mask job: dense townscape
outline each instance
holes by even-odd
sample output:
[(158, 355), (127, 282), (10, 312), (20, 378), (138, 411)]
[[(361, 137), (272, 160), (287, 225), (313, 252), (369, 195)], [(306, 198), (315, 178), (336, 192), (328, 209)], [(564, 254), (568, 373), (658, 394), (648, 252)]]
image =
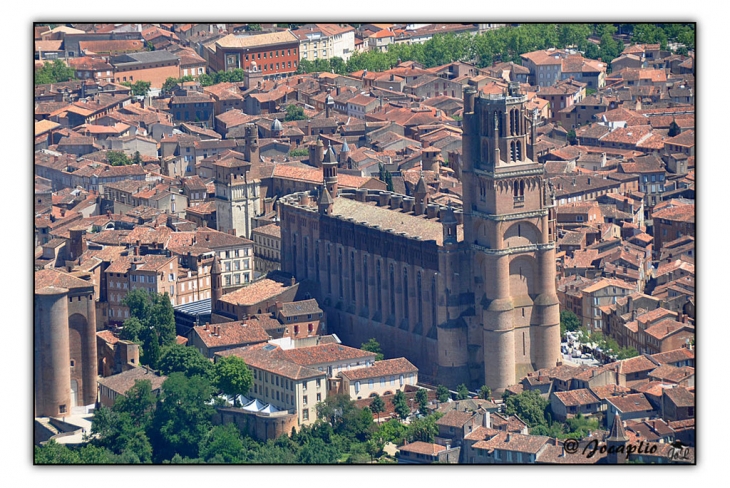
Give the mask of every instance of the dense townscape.
[(73, 23), (34, 25), (34, 460), (35, 464), (238, 463), (295, 464), (695, 464), (695, 24), (367, 24)]

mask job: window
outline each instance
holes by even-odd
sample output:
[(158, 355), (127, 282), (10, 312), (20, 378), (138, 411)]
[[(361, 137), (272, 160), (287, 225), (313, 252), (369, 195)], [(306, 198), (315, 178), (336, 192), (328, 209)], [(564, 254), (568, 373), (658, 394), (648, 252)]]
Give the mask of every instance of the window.
[(317, 393), (316, 399), (317, 397), (317, 402), (321, 402), (321, 393)]
[(316, 387), (319, 388), (321, 387), (321, 379), (318, 378), (316, 381)]
[(309, 396), (305, 395), (303, 397), (303, 405), (307, 405), (308, 403), (308, 397)]
[(59, 406), (59, 413), (63, 414), (67, 413), (66, 405), (64, 404)]
[(305, 420), (309, 420), (309, 409), (304, 409), (302, 412), (302, 419)]

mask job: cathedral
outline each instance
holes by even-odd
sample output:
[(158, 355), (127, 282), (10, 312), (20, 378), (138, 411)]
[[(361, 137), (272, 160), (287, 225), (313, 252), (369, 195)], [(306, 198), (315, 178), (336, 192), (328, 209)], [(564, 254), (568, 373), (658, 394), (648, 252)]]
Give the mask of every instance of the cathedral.
[(555, 366), (560, 357), (559, 314), (555, 283), (555, 213), (553, 200), (542, 165), (533, 160), (534, 120), (525, 110), (526, 97), (516, 82), (500, 95), (478, 93), (471, 85), (465, 90), (463, 128), (463, 210), (428, 202), (427, 186), (422, 176), (411, 197), (381, 190), (338, 188), (337, 159), (329, 147), (322, 158), (324, 181), (320, 191), (294, 193), (281, 198), (282, 270), (319, 285), (318, 302), (327, 313), (328, 329), (350, 345), (356, 346), (375, 337), (387, 357), (405, 356), (418, 367), (423, 382), (454, 387), (462, 383), (475, 390), (485, 383), (497, 393), (535, 369)]

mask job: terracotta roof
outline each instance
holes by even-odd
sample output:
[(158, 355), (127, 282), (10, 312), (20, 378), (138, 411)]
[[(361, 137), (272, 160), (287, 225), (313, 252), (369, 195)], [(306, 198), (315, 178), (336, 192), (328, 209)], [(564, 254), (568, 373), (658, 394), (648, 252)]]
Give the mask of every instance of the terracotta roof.
[(34, 285), (36, 293), (47, 287), (64, 288), (69, 290), (93, 287), (93, 283), (76, 277), (68, 273), (54, 269), (42, 269), (34, 273)]
[(96, 333), (97, 337), (102, 339), (103, 340), (107, 343), (112, 345), (120, 341), (119, 340), (110, 330), (104, 330)]
[(686, 348), (679, 348), (671, 351), (660, 353), (655, 354), (651, 356), (653, 360), (657, 361), (660, 365), (664, 364), (668, 364), (695, 359), (695, 355), (694, 351)]
[[(235, 322), (228, 322), (204, 326), (198, 326), (194, 327), (194, 331), (208, 348), (236, 345), (238, 346), (247, 345), (268, 341), (270, 337), (257, 321), (237, 321)], [(220, 331), (216, 336), (212, 333), (217, 329)]]
[(281, 228), (277, 223), (269, 224), (255, 228), (252, 232), (261, 234), (277, 238), (281, 238)]
[(695, 407), (695, 395), (682, 386), (678, 386), (674, 388), (668, 388), (664, 390), (664, 394), (678, 407)]
[(215, 45), (226, 48), (247, 48), (273, 45), (277, 44), (299, 42), (298, 38), (288, 30), (282, 32), (278, 32), (254, 35), (246, 36), (238, 36), (231, 34), (215, 41)]
[(279, 375), (290, 379), (297, 380), (319, 377), (325, 377), (327, 373), (318, 371), (314, 369), (298, 365), (282, 357), (282, 351), (280, 347), (270, 344), (257, 344), (257, 345), (235, 348), (217, 352), (216, 355), (221, 357), (230, 356), (235, 356), (243, 359), (245, 363), (251, 367)]
[(481, 441), (477, 442), (473, 445), (473, 449), (484, 449), (491, 452), (495, 450), (518, 452), (532, 454), (536, 454), (546, 443), (550, 439), (546, 436), (532, 435), (526, 435), (515, 433), (501, 432), (487, 441)]
[(654, 370), (658, 365), (645, 356), (642, 355), (620, 361), (620, 372), (627, 375), (639, 372), (648, 372)]
[(282, 304), (282, 309), (280, 313), (285, 317), (290, 317), (305, 314), (318, 314), (323, 312), (315, 299), (309, 299), (307, 300), (303, 300), (292, 302)]
[(135, 385), (136, 380), (149, 380), (153, 391), (159, 389), (163, 382), (168, 378), (165, 376), (159, 376), (155, 373), (150, 371), (143, 367), (137, 367), (121, 373), (107, 377), (97, 379), (99, 384), (107, 387), (118, 394), (124, 394)]
[(230, 293), (223, 295), (220, 300), (224, 302), (236, 305), (248, 306), (253, 305), (276, 296), (285, 291), (288, 287), (276, 281), (266, 278), (250, 284)]
[(610, 397), (605, 400), (610, 403), (623, 413), (648, 411), (652, 411), (653, 408), (644, 395), (640, 393), (616, 397)]
[(398, 449), (401, 451), (432, 456), (437, 456), (441, 452), (446, 450), (446, 447), (438, 444), (422, 442), (423, 441), (416, 441), (402, 446)]
[(696, 370), (692, 367), (686, 366), (680, 367), (676, 367), (669, 365), (662, 365), (649, 373), (649, 377), (659, 380), (662, 380), (674, 383), (678, 383), (694, 375)]
[(574, 390), (558, 392), (552, 393), (560, 402), (566, 406), (578, 406), (598, 403), (601, 401), (588, 389), (578, 389)]
[(466, 423), (474, 417), (474, 413), (454, 410), (448, 412), (442, 417), (436, 421), (436, 425), (450, 427), (462, 428), (464, 425)]
[(311, 366), (348, 360), (362, 360), (363, 362), (374, 359), (375, 354), (370, 352), (338, 344), (318, 344), (320, 345), (293, 349), (282, 351), (281, 357), (301, 366)]
[(397, 375), (408, 373), (414, 373), (419, 372), (417, 368), (405, 358), (395, 358), (386, 360), (376, 361), (371, 367), (359, 368), (340, 372), (339, 375), (347, 378), (351, 381)]

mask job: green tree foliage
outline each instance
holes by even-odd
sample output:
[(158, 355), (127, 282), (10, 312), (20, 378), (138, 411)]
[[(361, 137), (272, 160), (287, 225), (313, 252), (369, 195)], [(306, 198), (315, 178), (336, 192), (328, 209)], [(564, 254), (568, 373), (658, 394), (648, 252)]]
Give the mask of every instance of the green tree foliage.
[(465, 384), (461, 383), (457, 388), (457, 391), (456, 400), (462, 400), (467, 399), (471, 396), (470, 395), (469, 391)]
[(53, 63), (46, 61), (43, 66), (35, 71), (34, 85), (64, 82), (75, 79), (75, 71), (73, 68), (69, 67), (60, 59), (55, 59)]
[(401, 445), (406, 437), (408, 428), (407, 426), (396, 419), (392, 419), (382, 424), (374, 435), (375, 438), (381, 439), (385, 442), (390, 442), (397, 445)]
[(210, 463), (239, 463), (245, 461), (246, 455), (243, 439), (240, 432), (234, 423), (215, 426), (209, 431), (201, 441), (199, 447), (199, 456), (203, 460)]
[(308, 150), (306, 149), (294, 149), (290, 151), (289, 156), (292, 157), (297, 157), (308, 156)]
[(531, 428), (539, 425), (543, 425), (547, 426), (548, 422), (545, 414), (549, 404), (548, 400), (541, 397), (538, 391), (534, 390), (530, 390), (522, 392), (518, 395), (510, 395), (506, 397), (504, 405), (504, 411), (509, 415), (516, 415), (526, 423)]
[(600, 45), (599, 54), (602, 60), (609, 63), (614, 59), (619, 56), (623, 49), (619, 42), (614, 39), (613, 36), (606, 32), (601, 37)]
[(375, 429), (371, 413), (369, 409), (362, 409), (357, 407), (354, 401), (350, 400), (349, 395), (333, 395), (328, 397), (322, 402), (318, 403), (316, 407), (318, 417), (332, 426), (334, 433), (353, 439), (356, 438), (361, 442), (366, 440)]
[(247, 25), (247, 31), (256, 32), (261, 31), (262, 29), (261, 25), (257, 23), (252, 23)]
[(439, 402), (447, 402), (450, 397), (450, 393), (448, 389), (443, 385), (438, 385), (436, 392), (437, 397)]
[(200, 443), (205, 437), (211, 427), (211, 420), (214, 410), (206, 402), (210, 400), (213, 390), (208, 380), (199, 376), (188, 378), (182, 373), (175, 372), (169, 375), (163, 384), (151, 428), (155, 458), (156, 463), (171, 458), (176, 454), (185, 457), (197, 458)]
[(408, 426), (406, 434), (407, 439), (411, 442), (420, 441), (429, 443), (433, 443), (435, 438), (438, 434), (438, 428), (435, 422), (444, 415), (439, 412), (434, 412), (433, 414), (422, 418), (412, 420)]
[(573, 145), (577, 144), (577, 140), (576, 133), (574, 129), (570, 129), (567, 133), (567, 141), (572, 145)]
[(581, 439), (587, 436), (591, 432), (597, 430), (599, 427), (599, 423), (597, 419), (590, 419), (585, 417), (579, 412), (575, 417), (567, 419), (565, 423), (567, 427), (567, 438)]
[(146, 96), (149, 91), (151, 86), (151, 82), (145, 81), (140, 80), (131, 85), (132, 95), (137, 96), (142, 96), (142, 97)]
[(53, 438), (49, 442), (42, 446), (34, 446), (34, 462), (37, 464), (80, 464), (81, 460), (78, 452), (71, 450), (66, 445), (58, 444)]
[(491, 395), (491, 390), (489, 386), (485, 385), (481, 386), (479, 392), (479, 397), (480, 399), (489, 400), (489, 399)]
[(327, 444), (321, 439), (317, 438), (313, 438), (305, 443), (301, 448), (297, 456), (297, 462), (305, 464), (332, 464), (336, 463), (342, 454), (335, 445)]
[(395, 412), (401, 419), (405, 420), (410, 414), (410, 410), (407, 399), (402, 391), (398, 390), (391, 400), (395, 408)]
[(174, 343), (162, 349), (158, 368), (162, 374), (168, 375), (174, 372), (181, 372), (188, 377), (197, 375), (212, 380), (213, 366), (212, 362), (203, 356), (198, 349), (191, 347), (187, 347)]
[(243, 360), (235, 356), (227, 356), (218, 359), (214, 366), (215, 385), (224, 393), (231, 396), (246, 395), (250, 389), (253, 383), (253, 374)]
[(106, 153), (108, 163), (112, 166), (123, 166), (132, 164), (132, 162), (123, 152), (119, 151), (111, 151), (111, 150)]
[(382, 354), (381, 347), (379, 343), (374, 337), (365, 342), (361, 344), (361, 349), (376, 354), (375, 359), (377, 361), (384, 360), (384, 355)]
[(117, 397), (114, 406), (110, 408), (104, 407), (96, 410), (92, 422), (91, 433), (97, 435), (93, 441), (94, 445), (104, 448), (115, 454), (120, 455), (134, 463), (148, 463), (152, 461), (152, 448), (149, 438), (148, 433), (154, 413), (155, 399), (151, 391), (151, 382), (147, 380), (137, 380), (132, 388), (123, 396)]
[(567, 331), (573, 332), (579, 329), (580, 325), (580, 320), (574, 312), (568, 310), (564, 310), (560, 312), (560, 322), (561, 336), (565, 335)]
[(131, 331), (123, 334), (125, 336), (142, 343), (142, 353), (141, 362), (154, 368), (158, 367), (157, 363), (161, 354), (161, 349), (174, 343), (176, 335), (173, 309), (167, 294), (150, 293), (140, 288), (129, 292), (123, 302), (129, 309), (131, 317), (140, 322), (125, 321), (125, 325), (131, 325)]
[(428, 414), (427, 404), (428, 406), (428, 395), (426, 389), (420, 389), (416, 392), (415, 399), (419, 407), (419, 411), (423, 416)]
[(307, 120), (307, 118), (302, 107), (293, 104), (289, 104), (286, 108), (286, 112), (285, 121)]
[(371, 402), (369, 408), (377, 417), (379, 423), (379, 417), (380, 413), (384, 412), (386, 407), (385, 403), (381, 397), (376, 393)]

